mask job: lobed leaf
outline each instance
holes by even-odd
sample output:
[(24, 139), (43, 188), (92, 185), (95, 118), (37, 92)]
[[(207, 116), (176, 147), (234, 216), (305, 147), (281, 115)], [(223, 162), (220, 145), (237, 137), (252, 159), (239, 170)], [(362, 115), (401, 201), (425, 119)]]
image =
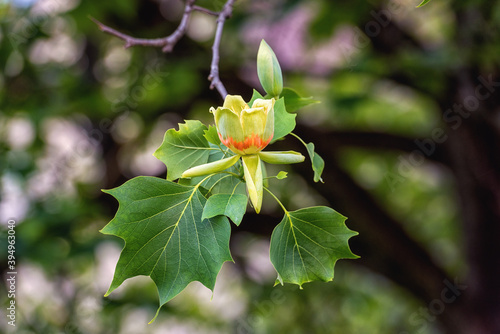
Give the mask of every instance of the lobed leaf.
[(167, 180), (174, 180), (180, 178), (183, 172), (192, 167), (206, 163), (208, 159), (210, 151), (213, 150), (204, 135), (207, 127), (198, 121), (192, 120), (188, 120), (184, 123), (179, 125), (179, 130), (170, 129), (165, 133), (163, 142), (159, 148), (155, 151), (154, 156), (164, 163), (167, 167)]
[(278, 280), (281, 284), (292, 283), (302, 286), (303, 283), (314, 281), (333, 281), (335, 262), (340, 259), (354, 259), (358, 257), (351, 252), (348, 243), (349, 238), (358, 234), (346, 227), (345, 222), (346, 218), (331, 208), (320, 206), (307, 208), (291, 212), (286, 212), (282, 221), (276, 227), (271, 236), (270, 255), (271, 261), (278, 273)]
[(206, 200), (197, 187), (183, 186), (160, 178), (140, 176), (130, 180), (119, 187), (103, 191), (117, 198), (120, 206), (115, 216), (100, 232), (117, 236), (126, 241), (117, 264), (113, 280), (106, 295), (108, 295), (127, 279), (139, 275), (150, 276), (157, 286), (160, 304), (156, 316), (162, 306), (178, 294), (192, 281), (198, 281), (213, 291), (217, 275), (225, 261), (233, 261), (229, 250), (230, 224), (226, 217), (219, 216), (203, 220), (202, 215)]

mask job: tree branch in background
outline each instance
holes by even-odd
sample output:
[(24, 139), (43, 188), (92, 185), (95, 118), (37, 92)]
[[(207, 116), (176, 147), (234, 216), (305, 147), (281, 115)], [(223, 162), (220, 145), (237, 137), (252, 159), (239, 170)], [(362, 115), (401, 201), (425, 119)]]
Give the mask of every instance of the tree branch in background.
[(219, 77), (219, 51), (221, 38), (225, 22), (226, 19), (232, 15), (232, 7), (235, 1), (236, 0), (228, 0), (219, 14), (217, 21), (217, 26), (214, 41), (212, 48), (213, 56), (212, 58), (210, 74), (208, 78), (211, 82), (210, 88), (212, 89), (215, 87), (218, 91), (222, 98), (222, 99), (226, 99), (227, 91), (224, 86)]
[(170, 35), (166, 37), (153, 39), (136, 38), (118, 31), (110, 27), (91, 17), (90, 19), (97, 24), (100, 30), (104, 32), (119, 38), (125, 41), (125, 48), (136, 46), (142, 46), (161, 47), (163, 52), (171, 52), (177, 43), (186, 33), (190, 16), (193, 11), (198, 11), (213, 16), (217, 16), (217, 26), (214, 41), (212, 48), (212, 59), (210, 73), (208, 78), (211, 82), (210, 87), (212, 89), (216, 88), (223, 100), (226, 97), (227, 91), (219, 76), (219, 51), (222, 33), (226, 19), (231, 16), (235, 0), (228, 0), (220, 12), (214, 12), (205, 8), (195, 5), (196, 0), (187, 0), (186, 3), (183, 16), (176, 30)]
[(122, 33), (112, 28), (107, 26), (95, 19), (91, 18), (98, 26), (100, 30), (119, 38), (125, 41), (125, 48), (139, 45), (140, 46), (162, 47), (162, 52), (171, 52), (178, 41), (183, 37), (186, 32), (189, 20), (194, 4), (196, 0), (187, 0), (183, 16), (179, 25), (175, 31), (170, 35), (164, 38), (150, 39), (136, 38)]

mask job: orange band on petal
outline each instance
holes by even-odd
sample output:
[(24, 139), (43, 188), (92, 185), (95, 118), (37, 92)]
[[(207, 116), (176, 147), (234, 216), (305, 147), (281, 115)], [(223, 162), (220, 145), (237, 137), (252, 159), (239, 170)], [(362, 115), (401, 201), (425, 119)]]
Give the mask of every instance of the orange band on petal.
[(234, 152), (241, 155), (258, 153), (262, 150), (269, 144), (272, 139), (272, 135), (269, 139), (265, 140), (259, 136), (255, 134), (247, 137), (241, 142), (236, 141), (231, 137), (224, 139), (219, 133), (219, 137), (222, 143), (229, 148)]

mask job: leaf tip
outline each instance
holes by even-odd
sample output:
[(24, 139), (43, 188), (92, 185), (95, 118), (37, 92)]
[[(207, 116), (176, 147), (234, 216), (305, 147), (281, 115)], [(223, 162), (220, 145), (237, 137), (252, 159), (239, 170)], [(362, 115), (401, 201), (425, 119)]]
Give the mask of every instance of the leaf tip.
[(420, 4), (415, 7), (418, 8), (419, 8), (425, 5), (429, 2), (431, 1), (429, 0), (423, 0)]

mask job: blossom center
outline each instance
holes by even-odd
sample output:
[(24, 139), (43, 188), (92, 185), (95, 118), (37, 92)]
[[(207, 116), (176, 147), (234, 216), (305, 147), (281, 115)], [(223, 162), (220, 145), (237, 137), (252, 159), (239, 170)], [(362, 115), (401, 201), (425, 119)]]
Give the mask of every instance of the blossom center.
[(252, 133), (251, 135), (246, 137), (243, 141), (237, 141), (230, 137), (224, 139), (219, 132), (219, 137), (222, 143), (229, 148), (234, 151), (238, 154), (253, 154), (258, 152), (265, 148), (271, 141), (273, 136), (265, 140), (260, 136), (256, 134)]

